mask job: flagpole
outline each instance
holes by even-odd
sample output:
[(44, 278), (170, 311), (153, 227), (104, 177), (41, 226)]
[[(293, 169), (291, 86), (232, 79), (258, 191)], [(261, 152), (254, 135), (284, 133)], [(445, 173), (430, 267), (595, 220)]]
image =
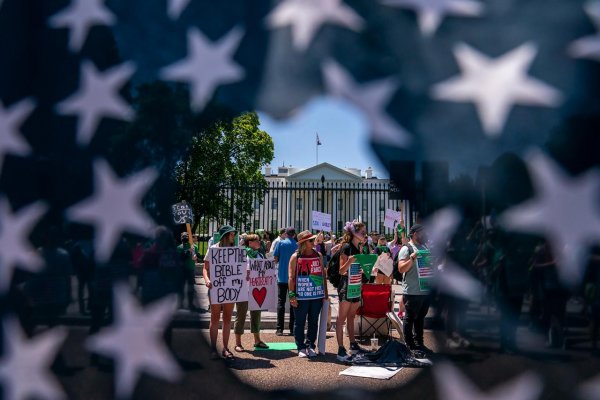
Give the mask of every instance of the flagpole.
[(318, 146), (319, 148), (318, 139), (318, 133), (316, 133), (316, 139), (315, 143), (316, 147), (316, 165), (318, 165)]

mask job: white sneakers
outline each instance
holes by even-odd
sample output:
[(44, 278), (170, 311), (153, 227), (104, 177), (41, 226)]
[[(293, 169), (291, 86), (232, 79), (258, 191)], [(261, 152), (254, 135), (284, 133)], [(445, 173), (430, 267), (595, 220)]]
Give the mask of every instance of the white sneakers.
[(317, 353), (313, 349), (309, 347), (309, 348), (299, 350), (298, 353), (298, 357), (301, 358), (305, 358), (307, 357), (312, 358), (317, 357)]

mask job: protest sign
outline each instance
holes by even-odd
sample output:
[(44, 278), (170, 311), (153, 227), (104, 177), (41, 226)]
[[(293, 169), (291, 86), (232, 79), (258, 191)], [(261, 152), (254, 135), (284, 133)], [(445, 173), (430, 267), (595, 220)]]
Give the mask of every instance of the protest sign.
[(400, 211), (395, 211), (391, 209), (386, 209), (384, 223), (384, 227), (387, 227), (391, 229), (395, 229), (397, 223), (401, 221), (402, 216)]
[(172, 205), (172, 211), (174, 224), (180, 225), (181, 224), (193, 224), (193, 214), (191, 206), (185, 202), (180, 202)]
[(355, 261), (360, 264), (364, 274), (368, 280), (370, 278), (373, 267), (377, 260), (378, 256), (375, 254), (357, 254), (353, 256), (355, 257)]
[(276, 310), (277, 294), (278, 287), (277, 284), (277, 269), (273, 259), (248, 259), (250, 275), (249, 273), (248, 296), (249, 310)]
[(393, 272), (393, 260), (390, 254), (391, 253), (383, 253), (378, 256), (377, 261), (375, 264), (374, 268), (377, 268), (379, 272), (380, 270), (384, 275), (388, 276), (391, 276)]
[(431, 291), (431, 281), (433, 278), (433, 274), (432, 259), (431, 255), (430, 250), (426, 250), (419, 250), (416, 252), (417, 256), (416, 260), (417, 262), (417, 267), (419, 283), (420, 291)]
[(348, 271), (348, 275), (347, 277), (348, 281), (348, 285), (347, 296), (348, 299), (357, 298), (361, 296), (362, 279), (362, 269), (360, 263), (352, 263)]
[(301, 258), (297, 259), (296, 280), (296, 296), (298, 300), (307, 300), (323, 298), (325, 294), (324, 286), (323, 269), (319, 258)]
[(248, 300), (247, 262), (247, 257), (245, 249), (234, 247), (210, 247), (208, 254), (208, 258), (210, 277), (212, 283), (212, 287), (209, 291), (211, 304), (223, 304), (239, 302)]
[(329, 319), (329, 300), (323, 301), (322, 309), (320, 315), (318, 333), (318, 348), (319, 354), (325, 354), (326, 347), (327, 331), (327, 327)]
[(331, 215), (329, 214), (319, 212), (312, 210), (312, 229), (316, 230), (320, 230), (324, 231), (331, 232)]

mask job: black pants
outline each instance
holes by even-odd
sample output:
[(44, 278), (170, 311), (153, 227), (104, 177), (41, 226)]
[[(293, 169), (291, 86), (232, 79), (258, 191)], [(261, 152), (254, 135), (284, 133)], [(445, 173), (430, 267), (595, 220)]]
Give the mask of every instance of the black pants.
[[(183, 271), (180, 289), (179, 298), (180, 306), (183, 307), (184, 291), (187, 295), (188, 308), (194, 308), (195, 282), (195, 270), (186, 267)], [(187, 293), (185, 287), (187, 284)]]
[[(277, 316), (277, 320), (276, 331), (284, 331), (285, 310), (285, 306), (288, 295), (288, 283), (278, 283), (278, 297)], [(294, 330), (294, 322), (295, 318), (294, 311), (293, 307), (290, 306), (289, 328), (291, 334)]]
[(403, 302), (405, 306), (406, 320), (404, 324), (404, 335), (406, 343), (409, 347), (413, 347), (416, 345), (423, 345), (424, 327), (424, 321), (429, 309), (430, 303), (430, 297), (427, 295), (403, 295)]

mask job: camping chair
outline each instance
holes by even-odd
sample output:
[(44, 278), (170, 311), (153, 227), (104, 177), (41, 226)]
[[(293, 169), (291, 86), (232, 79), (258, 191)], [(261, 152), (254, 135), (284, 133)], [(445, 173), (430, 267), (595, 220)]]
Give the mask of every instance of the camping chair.
[(383, 284), (362, 284), (362, 298), (361, 305), (356, 313), (359, 318), (359, 328), (358, 332), (361, 337), (375, 333), (376, 334), (380, 333), (382, 328), (385, 328), (385, 334), (388, 339), (391, 335), (391, 324), (387, 317), (387, 313), (392, 311), (392, 286)]

